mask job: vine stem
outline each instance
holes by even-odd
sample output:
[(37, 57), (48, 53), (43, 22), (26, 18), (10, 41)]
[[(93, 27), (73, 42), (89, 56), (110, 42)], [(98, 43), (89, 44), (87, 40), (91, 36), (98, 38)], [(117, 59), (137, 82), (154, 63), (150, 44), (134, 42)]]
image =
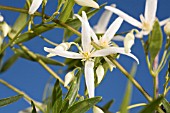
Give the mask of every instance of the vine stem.
[(45, 110), (41, 107), (40, 106), (35, 100), (30, 97), (24, 92), (18, 89), (7, 82), (1, 79), (0, 78), (0, 83), (1, 83), (14, 91), (19, 94), (23, 95), (23, 96), (26, 100), (30, 102), (33, 101), (33, 102), (37, 108), (41, 110), (43, 113), (44, 111)]

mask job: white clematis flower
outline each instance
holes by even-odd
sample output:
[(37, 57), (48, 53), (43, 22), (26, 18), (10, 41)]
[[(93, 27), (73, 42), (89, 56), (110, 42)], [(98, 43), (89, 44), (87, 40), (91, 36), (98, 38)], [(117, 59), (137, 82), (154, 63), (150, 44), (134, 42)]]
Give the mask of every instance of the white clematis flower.
[(0, 14), (0, 22), (3, 22), (4, 21), (4, 17)]
[[(144, 17), (141, 13), (140, 18), (141, 22), (140, 22), (136, 19), (132, 17), (118, 9), (114, 7), (106, 6), (105, 9), (109, 10), (121, 17), (126, 21), (132, 25), (141, 29), (143, 30), (138, 34), (136, 35), (139, 39), (140, 38), (144, 35), (148, 35), (152, 29), (154, 22), (156, 18), (157, 2), (157, 0), (146, 0), (145, 9)], [(162, 26), (167, 23), (170, 19), (169, 17), (168, 19), (166, 19), (160, 22), (161, 27)]]
[(34, 14), (40, 6), (41, 5), (43, 0), (33, 0), (31, 5), (29, 9), (29, 14)]
[(95, 38), (97, 37), (93, 31), (92, 33), (92, 29), (89, 24), (88, 21), (87, 17), (85, 12), (83, 10), (82, 15), (82, 17), (81, 17), (78, 15), (76, 15), (80, 20), (82, 23), (81, 40), (82, 44), (82, 48), (79, 48), (80, 52), (80, 53), (73, 52), (69, 51), (64, 51), (58, 50), (51, 48), (44, 47), (44, 50), (47, 52), (60, 56), (73, 59), (82, 59), (82, 61), (85, 61), (85, 65), (84, 70), (85, 80), (87, 88), (88, 93), (90, 98), (93, 97), (94, 97), (94, 63), (93, 58), (96, 57), (100, 57), (107, 56), (107, 55), (119, 53), (124, 54), (133, 58), (138, 62), (138, 60), (133, 54), (129, 53), (125, 53), (123, 47), (112, 47), (99, 50), (93, 51), (94, 49), (92, 48), (91, 41), (91, 36)]
[(77, 4), (81, 6), (85, 6), (95, 8), (99, 8), (99, 6), (95, 1), (91, 0), (74, 0)]

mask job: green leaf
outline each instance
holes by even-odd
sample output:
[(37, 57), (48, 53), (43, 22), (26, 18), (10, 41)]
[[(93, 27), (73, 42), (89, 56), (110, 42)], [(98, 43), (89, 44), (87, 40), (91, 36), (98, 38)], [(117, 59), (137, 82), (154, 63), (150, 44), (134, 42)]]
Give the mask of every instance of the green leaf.
[[(19, 17), (17, 19), (14, 24), (10, 33), (9, 32), (9, 36), (13, 39), (18, 32), (24, 27), (28, 20), (28, 14), (24, 13), (20, 13)], [(24, 9), (28, 9), (27, 3), (26, 5), (25, 3)]]
[(53, 106), (52, 110), (53, 108), (52, 113), (60, 113), (62, 105), (62, 89), (61, 88), (58, 80), (57, 79), (53, 89), (52, 98), (52, 108)]
[(65, 113), (67, 110), (69, 106), (69, 100), (67, 99), (65, 99), (62, 104), (62, 109), (61, 113)]
[(18, 36), (16, 42), (15, 40), (14, 44), (18, 44), (24, 42), (25, 42), (32, 39), (37, 36), (40, 35), (40, 34), (52, 29), (56, 27), (56, 24), (44, 24), (42, 25), (38, 25), (31, 29), (31, 30), (24, 33)]
[(162, 95), (161, 97), (160, 97), (157, 99), (153, 101), (144, 108), (140, 113), (153, 113), (159, 105), (163, 99)]
[[(48, 58), (39, 54), (36, 54), (31, 51), (28, 51), (36, 55), (37, 57), (37, 58), (41, 59), (44, 63), (54, 65), (64, 66), (65, 64), (61, 62), (54, 60), (50, 58)], [(31, 61), (36, 62), (36, 60), (31, 57), (26, 53), (22, 50), (21, 49), (13, 48), (13, 51), (18, 54), (19, 54), (19, 56), (23, 58)]]
[(81, 72), (80, 68), (78, 68), (78, 72), (76, 74), (74, 79), (71, 84), (70, 88), (65, 98), (66, 101), (68, 98), (69, 102), (69, 105), (72, 105), (76, 98), (78, 94), (80, 83), (80, 76)]
[(156, 56), (160, 50), (162, 46), (163, 38), (163, 37), (160, 25), (159, 26), (159, 22), (157, 19), (154, 24), (153, 29), (150, 35), (149, 36), (149, 48), (150, 56), (151, 64), (153, 64), (153, 62)]
[(32, 108), (32, 113), (37, 113), (36, 108), (33, 102), (34, 101), (31, 101), (31, 105), (33, 109)]
[(2, 66), (0, 70), (0, 73), (2, 73), (9, 69), (16, 61), (18, 59), (19, 55), (17, 54), (15, 54), (7, 60)]
[(103, 98), (100, 97), (96, 97), (92, 98), (86, 99), (75, 104), (70, 107), (69, 108), (66, 113), (85, 113), (86, 112), (91, 108)]
[(109, 109), (113, 103), (114, 101), (115, 100), (111, 100), (103, 106), (102, 109), (106, 110), (110, 110)]
[(170, 113), (170, 103), (164, 98), (162, 101), (163, 107), (165, 108), (166, 112), (166, 113)]
[[(129, 79), (127, 85), (126, 90), (123, 101), (120, 108), (120, 113), (128, 113), (128, 109), (127, 108), (129, 104), (131, 99), (132, 85), (131, 81)], [(138, 64), (134, 63), (132, 67), (131, 71), (130, 75), (131, 73), (131, 76), (134, 76), (135, 75), (137, 66), (136, 65)]]
[(24, 96), (22, 95), (15, 95), (17, 96), (12, 96), (7, 98), (1, 99), (0, 100), (0, 107), (5, 106), (9, 104), (13, 103), (17, 101)]
[(72, 11), (73, 7), (75, 3), (74, 0), (70, 0), (64, 4), (67, 4), (66, 7), (62, 7), (65, 9), (63, 10), (62, 11), (60, 14), (59, 19), (61, 22), (66, 22), (70, 15)]

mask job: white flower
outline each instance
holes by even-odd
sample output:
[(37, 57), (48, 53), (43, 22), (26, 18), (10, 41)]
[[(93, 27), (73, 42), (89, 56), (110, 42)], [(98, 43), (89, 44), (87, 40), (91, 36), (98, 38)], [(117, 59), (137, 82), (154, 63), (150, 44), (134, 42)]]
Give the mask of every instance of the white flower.
[(95, 8), (99, 8), (99, 6), (95, 1), (91, 0), (74, 0), (78, 5), (83, 6), (91, 7)]
[[(56, 46), (54, 49), (64, 51), (68, 50), (72, 44), (72, 42), (68, 43), (69, 42), (66, 42), (62, 43)], [(46, 56), (48, 57), (52, 57), (57, 55), (50, 53)]]
[(29, 14), (31, 14), (35, 13), (42, 3), (43, 0), (33, 0), (31, 5), (29, 9)]
[[(107, 26), (111, 17), (113, 13), (111, 11), (107, 10), (105, 10), (101, 16), (97, 24), (97, 25), (94, 26), (94, 29), (95, 33), (100, 34), (101, 34), (105, 33)], [(115, 4), (112, 4), (111, 7), (115, 7)]]
[(95, 96), (94, 95), (94, 62), (92, 58), (97, 57), (101, 57), (106, 56), (112, 54), (119, 53), (124, 54), (133, 58), (138, 61), (138, 60), (134, 55), (130, 53), (126, 53), (124, 52), (124, 48), (118, 47), (111, 47), (95, 51), (93, 51), (94, 49), (91, 44), (91, 36), (95, 38), (97, 37), (93, 31), (92, 33), (92, 29), (89, 24), (88, 21), (87, 17), (85, 12), (83, 10), (82, 15), (82, 17), (81, 17), (78, 15), (76, 15), (80, 20), (82, 23), (81, 40), (82, 44), (82, 48), (79, 48), (80, 52), (80, 53), (73, 52), (69, 51), (64, 51), (58, 50), (51, 48), (44, 47), (44, 50), (47, 52), (60, 56), (73, 59), (82, 59), (82, 61), (85, 61), (84, 73), (85, 77), (86, 84), (88, 92), (90, 98)]
[(95, 106), (93, 108), (93, 113), (104, 113), (99, 107)]
[(164, 27), (164, 32), (165, 30), (166, 35), (170, 36), (170, 21), (168, 22), (167, 23)]
[(72, 70), (74, 71), (68, 72), (65, 76), (64, 87), (66, 87), (74, 78), (74, 72), (76, 71)]
[[(154, 22), (156, 18), (157, 2), (157, 0), (146, 0), (145, 10), (144, 17), (141, 13), (140, 18), (141, 22), (140, 22), (136, 19), (135, 19), (127, 14), (118, 9), (114, 7), (106, 6), (105, 9), (109, 10), (121, 17), (126, 21), (132, 25), (141, 29), (143, 30), (137, 35), (136, 36), (140, 38), (144, 35), (148, 35), (152, 29)], [(161, 21), (160, 24), (161, 26), (165, 24), (166, 24), (166, 22), (170, 20), (169, 17), (168, 19)]]
[(96, 70), (97, 80), (98, 85), (102, 80), (104, 76), (104, 69), (102, 65), (99, 65)]

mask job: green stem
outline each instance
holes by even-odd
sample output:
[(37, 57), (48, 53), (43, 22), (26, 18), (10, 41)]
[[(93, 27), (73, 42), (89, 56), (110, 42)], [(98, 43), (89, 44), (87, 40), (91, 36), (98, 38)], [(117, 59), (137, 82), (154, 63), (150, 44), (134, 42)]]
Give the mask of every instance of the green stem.
[(154, 88), (154, 93), (153, 91), (154, 99), (158, 98), (157, 97), (157, 77), (155, 75), (153, 78), (153, 82), (154, 86), (153, 84)]
[[(136, 87), (145, 97), (148, 101), (152, 101), (152, 99), (149, 95), (139, 83), (125, 70), (117, 61), (112, 58), (113, 57), (109, 55), (109, 56), (106, 57), (121, 71)], [(103, 49), (99, 46), (94, 42), (92, 42), (92, 45), (97, 49)]]
[[(76, 35), (81, 36), (81, 33), (70, 26), (65, 23), (62, 22), (57, 19), (53, 19), (52, 21), (61, 26), (71, 31), (76, 34)], [(11, 7), (7, 6), (4, 6), (0, 5), (0, 9), (3, 10), (8, 10), (17, 12), (24, 13), (28, 14), (28, 10), (20, 8)], [(41, 16), (43, 15), (39, 12), (35, 12), (34, 15), (35, 16)], [(44, 18), (47, 19), (51, 18), (50, 17), (50, 16), (44, 14)]]
[[(19, 45), (23, 51), (24, 51), (31, 57), (35, 60), (45, 69), (55, 78), (58, 79), (61, 84), (64, 85), (64, 81), (50, 68), (40, 59), (34, 54), (31, 52), (30, 52), (28, 48), (21, 44), (19, 44)], [(66, 88), (69, 89), (68, 85)]]
[(39, 104), (33, 99), (27, 95), (27, 94), (20, 90), (16, 88), (7, 82), (1, 79), (0, 78), (0, 83), (1, 83), (14, 91), (19, 94), (23, 95), (24, 98), (31, 103), (32, 100), (33, 102), (37, 108), (41, 110), (43, 112), (44, 112), (43, 108), (39, 106)]

